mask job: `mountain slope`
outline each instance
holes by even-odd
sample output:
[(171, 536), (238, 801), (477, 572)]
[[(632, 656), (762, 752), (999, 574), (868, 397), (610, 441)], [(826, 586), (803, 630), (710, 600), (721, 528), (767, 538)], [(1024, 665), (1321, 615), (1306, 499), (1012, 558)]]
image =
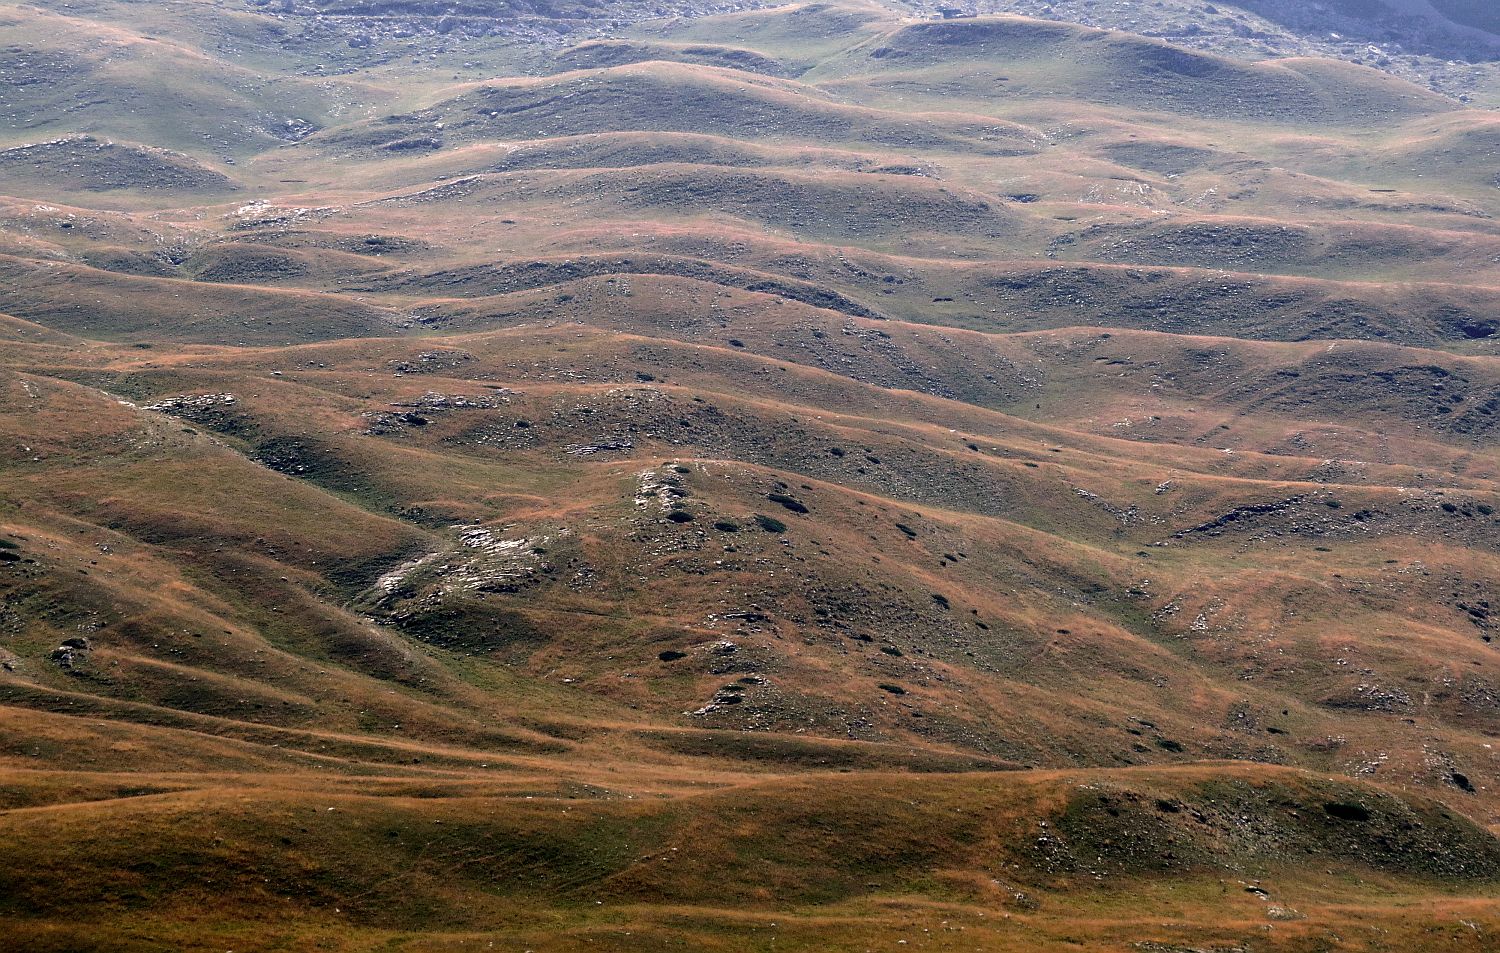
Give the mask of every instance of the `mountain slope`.
[(514, 949), (1487, 950), (1500, 926), (1500, 676), (1500, 379), (1493, 115), (1372, 68), (1300, 55), (1258, 63), (1134, 34), (1014, 16), (920, 20), (869, 2), (744, 9), (623, 4), (100, 4), (9, 8), (0, 246), (0, 833), (15, 861), (0, 872), (5, 949)]

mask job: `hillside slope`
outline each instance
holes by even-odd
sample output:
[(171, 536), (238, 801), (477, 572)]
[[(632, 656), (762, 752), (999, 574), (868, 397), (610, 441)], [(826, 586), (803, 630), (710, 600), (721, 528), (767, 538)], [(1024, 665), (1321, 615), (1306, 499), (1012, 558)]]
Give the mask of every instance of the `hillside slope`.
[(644, 950), (1491, 950), (1500, 922), (1500, 235), (1494, 114), (1359, 64), (1300, 55), (1257, 62), (1121, 31), (1007, 15), (931, 21), (861, 1), (727, 10), (684, 4), (197, 3), (101, 3), (0, 9), (8, 90), (0, 117), (0, 822), (0, 950)]

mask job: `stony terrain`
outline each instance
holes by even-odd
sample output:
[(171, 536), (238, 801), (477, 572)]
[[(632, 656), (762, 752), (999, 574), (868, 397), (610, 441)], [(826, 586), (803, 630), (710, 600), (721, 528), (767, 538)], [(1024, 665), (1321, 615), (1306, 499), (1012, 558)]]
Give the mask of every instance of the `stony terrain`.
[[(1500, 119), (1483, 104), (1483, 9), (1444, 0), (1384, 63), (1316, 33), (1403, 25), (1330, 2), (1315, 22), (1271, 3), (1003, 6), (1033, 15), (938, 18), (857, 0), (791, 5), (54, 1), (0, 7), (0, 809), (0, 950), (690, 950), (1489, 951), (1500, 926), (1500, 177)], [(1469, 54), (1477, 61), (1423, 78), (1411, 66)]]

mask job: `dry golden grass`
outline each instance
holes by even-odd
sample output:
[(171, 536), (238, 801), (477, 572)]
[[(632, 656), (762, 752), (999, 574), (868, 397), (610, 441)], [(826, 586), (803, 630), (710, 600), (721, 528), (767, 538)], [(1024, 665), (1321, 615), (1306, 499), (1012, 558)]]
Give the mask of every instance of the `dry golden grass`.
[[(275, 16), (204, 2), (188, 14), (107, 3), (66, 15), (17, 7), (0, 15), (21, 92), (1, 130), (0, 251), (0, 950), (1053, 950), (1489, 950), (1500, 927), (1495, 594), (1500, 591), (1500, 432), (1493, 117), (1346, 64), (1229, 62), (1134, 37), (1011, 18), (915, 23), (873, 4), (821, 4), (654, 23), (555, 55), (504, 40), (469, 38), (461, 73), (288, 38)], [(221, 182), (231, 192), (133, 187), (145, 168)], [(90, 152), (6, 150), (77, 132), (122, 144)], [(334, 79), (304, 75), (311, 51), (354, 67)]]

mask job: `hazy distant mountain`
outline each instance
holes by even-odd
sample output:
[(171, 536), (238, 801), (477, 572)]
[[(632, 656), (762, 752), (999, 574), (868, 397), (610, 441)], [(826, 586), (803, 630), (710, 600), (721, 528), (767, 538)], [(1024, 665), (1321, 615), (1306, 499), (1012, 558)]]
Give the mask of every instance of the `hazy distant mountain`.
[(1402, 44), (1409, 49), (1442, 56), (1469, 56), (1488, 59), (1500, 54), (1500, 8), (1487, 0), (1328, 0), (1306, 3), (1295, 0), (1238, 0), (1225, 6), (1237, 6), (1306, 33), (1338, 32), (1355, 39)]
[[(1231, 56), (1254, 58), (1298, 56), (1331, 57), (1387, 71), (1456, 97), (1478, 96), (1495, 103), (1500, 77), (1500, 9), (1486, 0), (1328, 0), (1310, 3), (1299, 0), (1149, 0), (1100, 3), (1089, 0), (970, 0), (953, 4), (952, 9), (969, 12), (1017, 14), (1087, 24), (1166, 38), (1176, 43)], [(906, 6), (930, 16), (944, 5), (932, 0)]]

